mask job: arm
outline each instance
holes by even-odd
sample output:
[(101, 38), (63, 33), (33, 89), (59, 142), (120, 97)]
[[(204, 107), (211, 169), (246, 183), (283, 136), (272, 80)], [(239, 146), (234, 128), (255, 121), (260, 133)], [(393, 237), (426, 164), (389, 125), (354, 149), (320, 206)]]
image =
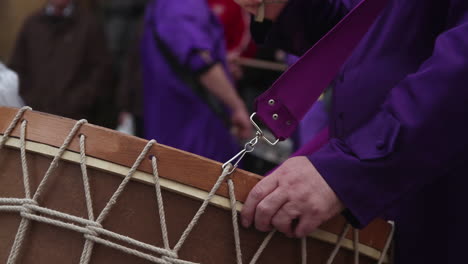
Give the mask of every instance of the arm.
[[(234, 86), (221, 62), (223, 58), (215, 58), (213, 52), (216, 48), (218, 40), (212, 36), (209, 27), (216, 26), (211, 24), (208, 20), (211, 15), (208, 7), (206, 3), (195, 0), (187, 0), (183, 8), (175, 1), (170, 1), (162, 2), (155, 15), (157, 23), (156, 29), (160, 39), (165, 42), (180, 63), (193, 72), (200, 74), (200, 80), (204, 87), (226, 105), (229, 107), (232, 112), (231, 119), (234, 126), (239, 137), (244, 138), (250, 136), (251, 126), (245, 105), (240, 98)], [(192, 11), (197, 9), (197, 13)]]
[(232, 83), (229, 79), (222, 65), (217, 63), (204, 73), (200, 77), (201, 82), (206, 89), (218, 98), (233, 111), (245, 108), (244, 102), (241, 99), (235, 89)]
[(222, 65), (220, 63), (216, 64), (203, 74), (200, 77), (201, 82), (205, 88), (219, 99), (232, 110), (231, 121), (236, 130), (235, 132), (239, 138), (246, 139), (250, 137), (252, 133), (252, 127), (249, 118), (246, 106), (239, 96), (232, 83), (229, 79)]
[(374, 218), (382, 215), (385, 210), (393, 205), (406, 195), (420, 190), (425, 185), (432, 182), (437, 178), (448, 174), (449, 170), (455, 168), (460, 157), (465, 158), (466, 154), (468, 126), (461, 120), (466, 120), (468, 96), (466, 89), (468, 62), (468, 18), (466, 18), (467, 3), (459, 4), (464, 6), (457, 7), (452, 3), (452, 12), (464, 12), (464, 14), (452, 14), (451, 18), (462, 18), (438, 37), (433, 54), (420, 68), (418, 72), (409, 76), (393, 89), (379, 111), (363, 126), (344, 139), (333, 139), (309, 159), (356, 219), (358, 226), (364, 226)]

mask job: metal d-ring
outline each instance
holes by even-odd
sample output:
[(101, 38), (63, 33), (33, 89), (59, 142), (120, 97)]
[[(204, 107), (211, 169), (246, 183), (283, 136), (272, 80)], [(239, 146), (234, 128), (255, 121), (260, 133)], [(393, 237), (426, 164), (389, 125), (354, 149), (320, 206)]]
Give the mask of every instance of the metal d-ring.
[(262, 130), (254, 120), (253, 118), (255, 117), (256, 113), (255, 111), (250, 117), (251, 122), (257, 131), (257, 135), (258, 135), (269, 144), (272, 146), (274, 146), (281, 140), (277, 139), (274, 141), (269, 140), (264, 134)]
[(270, 141), (269, 139), (265, 137), (263, 132), (261, 129), (253, 119), (256, 114), (257, 113), (253, 113), (250, 117), (250, 119), (253, 125), (257, 131), (256, 132), (255, 137), (245, 144), (243, 149), (233, 157), (221, 166), (224, 169), (235, 161), (228, 173), (228, 175), (233, 173), (238, 166), (240, 162), (244, 157), (247, 153), (253, 152), (256, 144), (258, 144), (259, 140), (261, 139), (263, 140), (272, 146), (274, 146), (280, 141), (277, 138), (275, 142)]

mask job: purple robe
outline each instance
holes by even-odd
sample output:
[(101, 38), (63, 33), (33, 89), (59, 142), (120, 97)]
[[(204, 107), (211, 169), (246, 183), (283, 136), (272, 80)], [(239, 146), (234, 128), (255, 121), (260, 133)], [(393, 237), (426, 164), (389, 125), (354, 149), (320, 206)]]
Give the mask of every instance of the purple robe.
[[(375, 218), (384, 216), (396, 220), (396, 263), (468, 263), (464, 255), (467, 231), (464, 226), (467, 222), (463, 195), (468, 187), (468, 125), (466, 119), (468, 112), (468, 0), (390, 0), (389, 4), (342, 68), (334, 83), (333, 102), (330, 125), (330, 140), (317, 151), (308, 157), (345, 205), (347, 209), (344, 213), (355, 226), (362, 227)], [(271, 28), (261, 25), (252, 25), (257, 39), (262, 39), (295, 54), (300, 55), (309, 48), (360, 1), (340, 0), (291, 0)], [(314, 85), (305, 79), (304, 85)]]
[[(239, 148), (225, 123), (205, 102), (196, 92), (176, 75), (166, 60), (153, 34), (156, 33), (180, 64), (195, 74), (200, 74), (208, 69), (215, 63), (221, 63), (225, 66), (225, 59), (226, 53), (222, 27), (218, 20), (211, 12), (205, 0), (186, 0), (182, 1), (166, 0), (158, 0), (148, 4), (144, 24), (144, 32), (142, 42), (142, 52), (144, 87), (144, 113), (145, 137), (155, 139), (160, 143), (223, 162), (231, 158)], [(214, 63), (208, 63), (199, 55), (199, 51), (208, 51)]]

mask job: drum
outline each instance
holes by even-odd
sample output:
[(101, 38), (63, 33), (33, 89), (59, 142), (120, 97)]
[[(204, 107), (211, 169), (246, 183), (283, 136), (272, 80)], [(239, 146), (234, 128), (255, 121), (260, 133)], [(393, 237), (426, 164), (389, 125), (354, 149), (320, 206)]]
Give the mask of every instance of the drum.
[(365, 263), (388, 262), (386, 251), (393, 232), (392, 225), (382, 220), (376, 221), (360, 232), (352, 229), (341, 216), (334, 218), (304, 239), (291, 239), (273, 231), (267, 234), (252, 229), (244, 229), (237, 224), (238, 213), (249, 191), (261, 178), (257, 175), (237, 169), (230, 175), (231, 165), (224, 168), (219, 163), (169, 147), (88, 124), (84, 121), (76, 121), (32, 111), (27, 109), (0, 108), (0, 263), (174, 263), (202, 263), (207, 264), (234, 263)]

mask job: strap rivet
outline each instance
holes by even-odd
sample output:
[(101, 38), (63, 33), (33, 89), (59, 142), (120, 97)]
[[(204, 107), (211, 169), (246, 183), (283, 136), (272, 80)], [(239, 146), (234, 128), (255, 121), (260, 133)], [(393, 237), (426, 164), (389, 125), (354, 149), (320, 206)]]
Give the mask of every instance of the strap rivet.
[(275, 100), (274, 99), (270, 99), (268, 102), (269, 105), (272, 106), (275, 104)]
[(278, 114), (274, 113), (276, 114), (273, 114), (272, 118), (275, 120), (277, 120), (279, 118)]
[(288, 120), (286, 123), (286, 125), (290, 126), (292, 124), (291, 120)]

